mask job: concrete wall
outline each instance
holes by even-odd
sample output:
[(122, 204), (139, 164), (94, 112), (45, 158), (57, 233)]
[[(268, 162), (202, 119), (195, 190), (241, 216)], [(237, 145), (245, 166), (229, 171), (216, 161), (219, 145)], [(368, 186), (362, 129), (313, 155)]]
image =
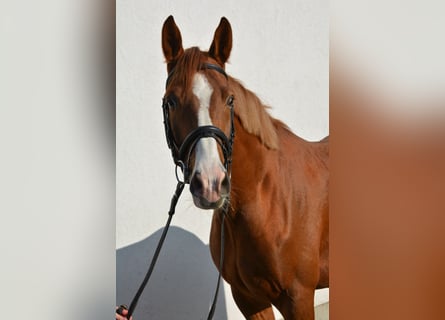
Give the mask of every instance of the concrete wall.
[[(290, 0), (277, 2), (263, 1), (231, 0), (212, 3), (208, 1), (156, 1), (126, 0), (117, 2), (117, 135), (116, 139), (117, 183), (116, 206), (117, 304), (129, 302), (143, 276), (166, 218), (170, 199), (175, 187), (174, 166), (165, 141), (161, 108), (166, 72), (161, 49), (161, 27), (167, 16), (173, 14), (182, 33), (184, 47), (195, 46), (208, 49), (221, 16), (226, 16), (231, 23), (233, 31), (233, 50), (226, 69), (229, 74), (239, 79), (271, 107), (274, 116), (285, 121), (296, 134), (309, 140), (320, 139), (328, 134), (328, 77), (329, 21), (327, 1), (298, 1)], [(206, 317), (217, 275), (208, 251), (208, 241), (211, 212), (195, 209), (187, 189), (179, 202), (173, 224), (151, 282), (142, 297), (136, 316), (153, 319), (197, 319)], [(222, 291), (215, 319), (242, 319), (226, 284)], [(321, 302), (327, 301), (327, 291), (316, 301)]]

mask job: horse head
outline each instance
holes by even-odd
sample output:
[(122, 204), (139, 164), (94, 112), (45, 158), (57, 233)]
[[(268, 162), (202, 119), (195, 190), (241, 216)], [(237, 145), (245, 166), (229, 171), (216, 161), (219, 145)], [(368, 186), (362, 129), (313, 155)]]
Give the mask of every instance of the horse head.
[(234, 97), (229, 85), (230, 81), (224, 70), (225, 64), (229, 57), (232, 46), (232, 33), (230, 24), (226, 18), (222, 18), (216, 30), (209, 50), (205, 52), (195, 47), (184, 50), (182, 46), (182, 39), (180, 31), (171, 15), (165, 21), (162, 30), (162, 48), (166, 60), (168, 76), (163, 102), (165, 127), (168, 145), (171, 149), (176, 164), (180, 166), (184, 173), (184, 181), (190, 184), (190, 189), (195, 205), (203, 209), (216, 209), (222, 207), (230, 193), (230, 165), (234, 132), (233, 121), (233, 103)]

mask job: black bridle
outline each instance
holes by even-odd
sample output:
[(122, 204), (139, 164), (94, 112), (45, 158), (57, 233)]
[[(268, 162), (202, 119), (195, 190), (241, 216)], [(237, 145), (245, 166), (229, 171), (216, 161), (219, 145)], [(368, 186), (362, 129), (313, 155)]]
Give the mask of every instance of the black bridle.
[[(184, 178), (183, 182), (188, 183), (190, 182), (190, 174), (189, 165), (190, 157), (198, 141), (203, 138), (214, 138), (222, 149), (224, 160), (224, 167), (229, 175), (232, 159), (233, 143), (235, 134), (234, 121), (234, 97), (230, 95), (225, 104), (230, 108), (230, 135), (228, 138), (221, 129), (212, 125), (200, 126), (188, 134), (180, 146), (176, 143), (170, 123), (170, 114), (169, 105), (167, 99), (163, 97), (162, 107), (163, 111), (165, 132), (168, 147), (171, 150), (173, 159), (176, 166), (181, 168), (183, 172)], [(228, 81), (228, 77), (224, 69), (214, 64), (205, 63), (199, 68), (202, 70), (208, 69), (217, 71), (223, 75)], [(167, 77), (166, 86), (167, 87), (175, 70), (173, 69)]]
[[(163, 111), (165, 132), (168, 146), (172, 152), (172, 156), (176, 167), (177, 186), (174, 194), (171, 200), (170, 208), (167, 221), (145, 277), (142, 282), (130, 305), (126, 318), (130, 319), (136, 307), (138, 301), (150, 278), (168, 231), (173, 216), (175, 212), (176, 205), (184, 188), (185, 184), (190, 183), (190, 174), (189, 163), (191, 155), (198, 141), (203, 138), (214, 138), (221, 148), (224, 158), (224, 166), (229, 180), (232, 160), (233, 143), (235, 135), (234, 120), (234, 99), (231, 95), (226, 103), (230, 110), (230, 137), (227, 137), (221, 129), (212, 125), (201, 126), (189, 133), (179, 147), (176, 142), (170, 125), (169, 108), (168, 103), (164, 97), (162, 107)], [(219, 273), (214, 296), (207, 320), (212, 320), (215, 311), (221, 279), (221, 273), (224, 261), (224, 219), (228, 209), (230, 199), (226, 199), (221, 211), (221, 229), (220, 240), (221, 244), (220, 253)], [(214, 64), (206, 63), (199, 69), (209, 69), (214, 70), (224, 75), (228, 81), (228, 77), (224, 69)], [(184, 180), (179, 179), (177, 171), (178, 166), (183, 171)], [(127, 309), (126, 306), (122, 305), (115, 311), (122, 315), (123, 309)], [(174, 71), (174, 68), (167, 77), (166, 86), (167, 87)]]

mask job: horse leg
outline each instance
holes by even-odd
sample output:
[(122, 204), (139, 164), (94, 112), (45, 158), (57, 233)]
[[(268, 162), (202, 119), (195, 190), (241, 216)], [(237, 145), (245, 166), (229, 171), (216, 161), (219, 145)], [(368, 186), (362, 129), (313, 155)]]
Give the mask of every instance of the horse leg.
[(296, 290), (291, 292), (287, 291), (282, 294), (278, 300), (274, 304), (284, 317), (285, 320), (314, 320), (315, 315), (314, 306), (314, 296), (315, 290), (308, 288), (301, 287)]
[(251, 296), (247, 296), (241, 293), (232, 287), (232, 295), (238, 307), (243, 314), (247, 320), (275, 320), (272, 308), (271, 303), (266, 301), (261, 301), (256, 298)]

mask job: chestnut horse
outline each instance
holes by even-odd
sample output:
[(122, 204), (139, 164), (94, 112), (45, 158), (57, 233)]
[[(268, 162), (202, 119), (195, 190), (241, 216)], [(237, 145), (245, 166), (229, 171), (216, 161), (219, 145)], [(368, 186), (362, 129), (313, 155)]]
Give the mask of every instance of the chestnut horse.
[[(183, 50), (181, 33), (171, 15), (164, 23), (162, 31), (162, 46), (167, 65), (168, 78), (164, 100), (167, 107), (167, 119), (174, 144), (181, 145), (189, 133), (201, 126), (215, 126), (230, 137), (232, 121), (234, 126), (233, 157), (231, 170), (226, 169), (222, 148), (213, 137), (201, 137), (190, 153), (190, 189), (195, 205), (200, 208), (214, 210), (210, 238), (210, 251), (215, 264), (219, 266), (221, 245), (220, 240), (221, 215), (224, 203), (229, 202), (224, 222), (225, 232), (224, 266), (221, 271), (224, 279), (230, 284), (233, 298), (246, 319), (274, 319), (272, 304), (276, 307), (286, 319), (314, 319), (314, 289), (329, 287), (328, 203), (329, 157), (328, 138), (318, 142), (308, 142), (292, 133), (286, 125), (270, 116), (266, 107), (254, 93), (248, 90), (237, 80), (225, 74), (224, 67), (232, 49), (232, 30), (227, 18), (222, 18), (216, 30), (209, 51), (204, 52), (196, 47)], [(234, 113), (231, 118), (230, 107), (233, 103)]]

